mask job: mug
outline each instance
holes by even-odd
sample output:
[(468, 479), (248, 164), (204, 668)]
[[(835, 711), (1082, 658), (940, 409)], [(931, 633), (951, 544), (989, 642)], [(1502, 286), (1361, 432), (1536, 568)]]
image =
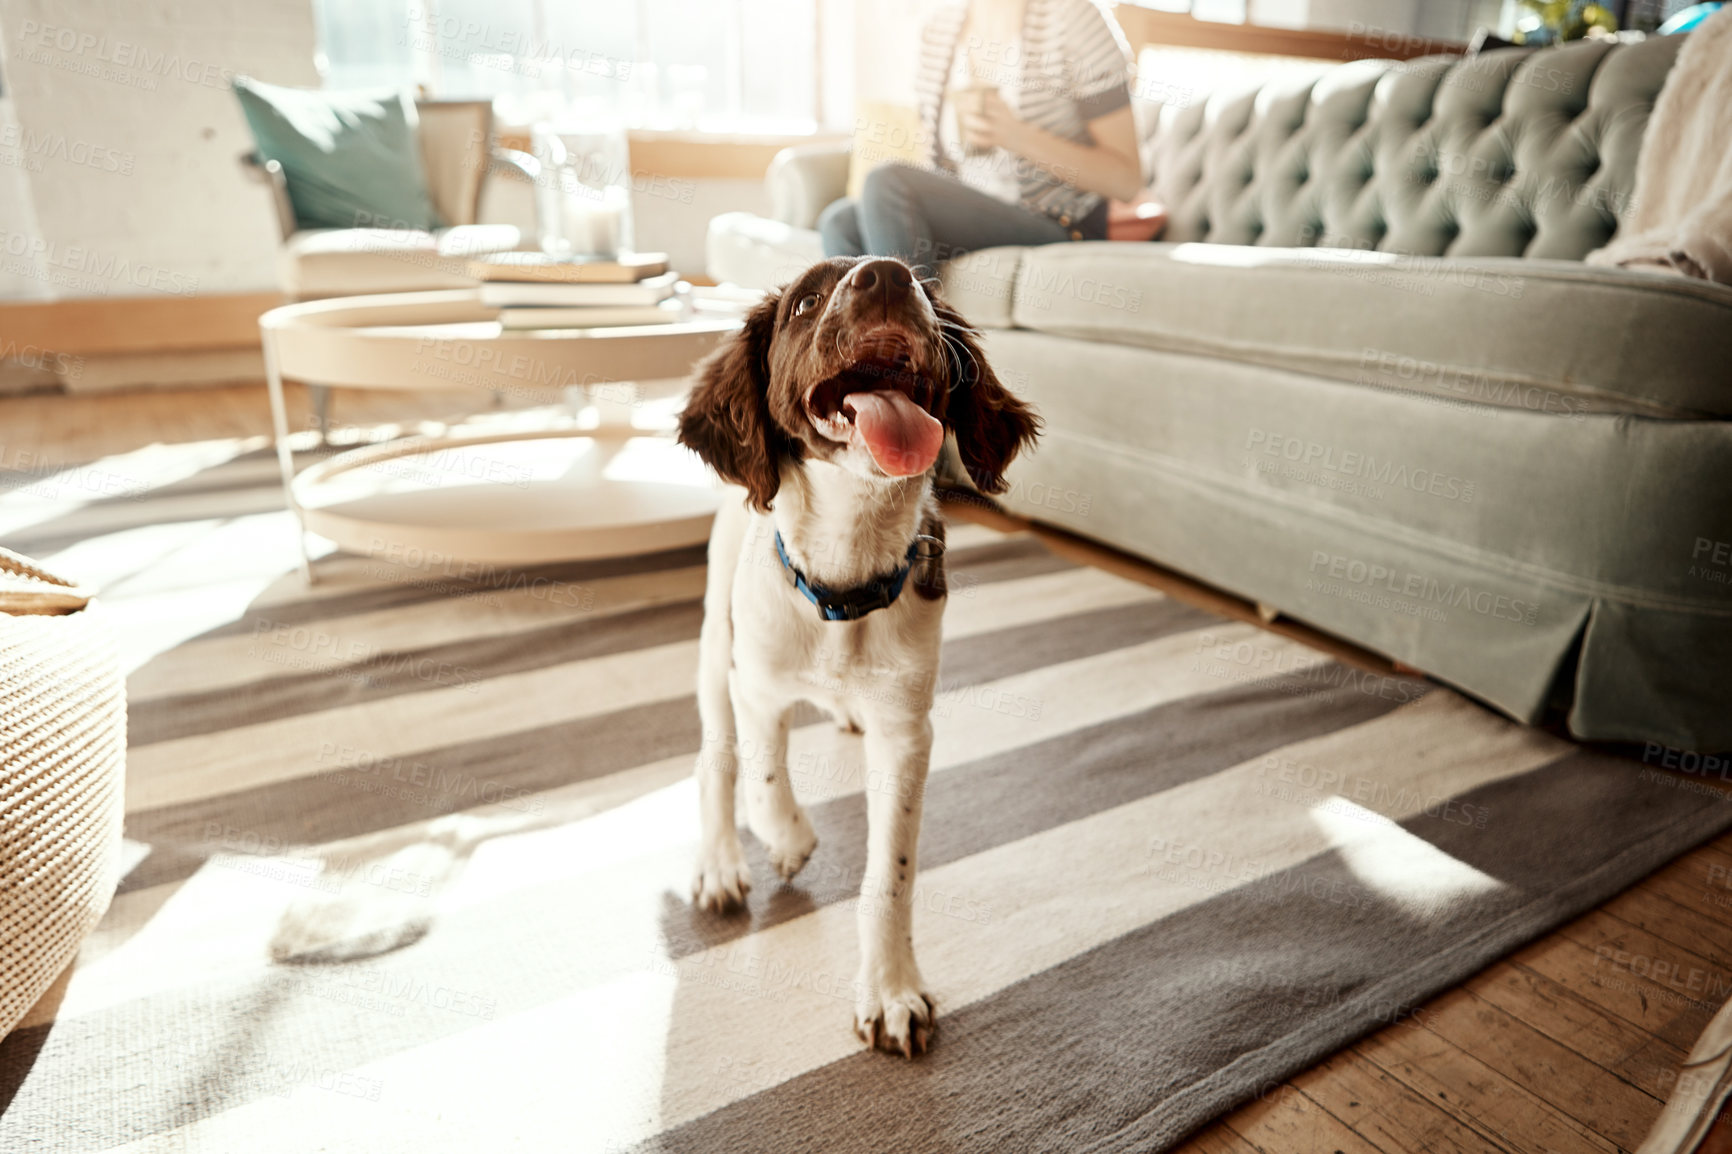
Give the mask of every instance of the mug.
[(963, 117), (969, 115), (978, 115), (983, 110), (987, 94), (995, 90), (993, 85), (978, 84), (949, 89), (946, 98), (955, 110), (957, 134), (963, 145), (965, 154), (971, 156), (980, 156), (991, 152), (990, 148), (976, 145), (969, 140)]

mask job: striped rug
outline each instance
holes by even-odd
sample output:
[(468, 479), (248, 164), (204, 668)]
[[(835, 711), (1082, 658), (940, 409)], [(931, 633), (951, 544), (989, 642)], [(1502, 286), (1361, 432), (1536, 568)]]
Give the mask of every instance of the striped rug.
[(132, 668), (126, 878), (68, 981), (0, 1046), (0, 1149), (58, 1151), (668, 1151), (1157, 1150), (1731, 825), (1732, 810), (1625, 763), (1508, 723), (1441, 687), (1354, 671), (1298, 644), (1056, 556), (1030, 535), (954, 527), (937, 732), (916, 894), (918, 954), (942, 1017), (934, 1052), (914, 1063), (862, 1051), (849, 1028), (867, 790), (860, 743), (809, 713), (797, 718), (789, 765), (822, 842), (797, 882), (783, 886), (748, 837), (757, 884), (747, 917), (702, 916), (686, 901), (697, 823), (690, 769), (700, 732), (693, 698), (703, 551), (514, 571), (325, 557), (311, 589), (292, 573), (292, 538), (269, 456), (244, 446), (119, 495), (70, 484), (50, 512), (19, 515), (15, 492), (0, 496), (4, 543), (103, 584)]

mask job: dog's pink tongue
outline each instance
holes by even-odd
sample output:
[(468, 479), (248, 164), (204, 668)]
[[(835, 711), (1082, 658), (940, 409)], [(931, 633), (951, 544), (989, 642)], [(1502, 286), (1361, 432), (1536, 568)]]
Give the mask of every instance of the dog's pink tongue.
[(843, 402), (855, 414), (855, 426), (878, 466), (890, 476), (911, 476), (925, 472), (934, 462), (943, 444), (943, 425), (905, 395), (895, 390), (850, 393)]

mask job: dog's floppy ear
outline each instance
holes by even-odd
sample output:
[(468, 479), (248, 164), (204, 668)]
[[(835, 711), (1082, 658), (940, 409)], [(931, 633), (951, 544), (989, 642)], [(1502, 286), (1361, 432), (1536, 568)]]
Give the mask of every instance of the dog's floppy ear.
[(996, 495), (1005, 491), (1004, 470), (1020, 449), (1032, 445), (1042, 425), (1033, 410), (1006, 390), (995, 375), (981, 348), (979, 333), (948, 305), (935, 297), (932, 302), (941, 323), (950, 369), (950, 385), (945, 419), (955, 433), (961, 461), (980, 492)]
[(768, 402), (769, 371), (768, 358), (780, 295), (772, 292), (746, 315), (743, 328), (696, 367), (696, 384), (680, 417), (678, 439), (715, 470), (725, 480), (747, 488), (753, 507), (766, 511), (778, 490), (781, 438), (770, 417)]

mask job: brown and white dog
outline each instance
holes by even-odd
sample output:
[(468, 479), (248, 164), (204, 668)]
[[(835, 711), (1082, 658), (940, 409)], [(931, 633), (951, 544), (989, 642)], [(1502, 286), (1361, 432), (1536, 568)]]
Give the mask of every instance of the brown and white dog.
[(974, 331), (898, 260), (838, 258), (819, 263), (751, 310), (740, 333), (703, 363), (680, 423), (680, 440), (744, 493), (724, 503), (712, 530), (700, 652), (699, 703), (704, 735), (697, 769), (702, 841), (692, 889), (697, 906), (720, 913), (741, 906), (751, 883), (734, 817), (736, 779), (744, 771), (747, 820), (783, 879), (795, 877), (818, 845), (814, 827), (794, 796), (786, 764), (790, 709), (800, 700), (813, 701), (849, 730), (864, 733), (870, 840), (858, 912), (861, 957), (854, 1028), (867, 1044), (910, 1056), (925, 1049), (935, 1020), (912, 949), (911, 910), (945, 596), (943, 530), (930, 475), (948, 429), (954, 432), (961, 462), (982, 492), (1002, 493), (1007, 462), (1039, 431), (1034, 413), (1004, 389), (987, 364)]

